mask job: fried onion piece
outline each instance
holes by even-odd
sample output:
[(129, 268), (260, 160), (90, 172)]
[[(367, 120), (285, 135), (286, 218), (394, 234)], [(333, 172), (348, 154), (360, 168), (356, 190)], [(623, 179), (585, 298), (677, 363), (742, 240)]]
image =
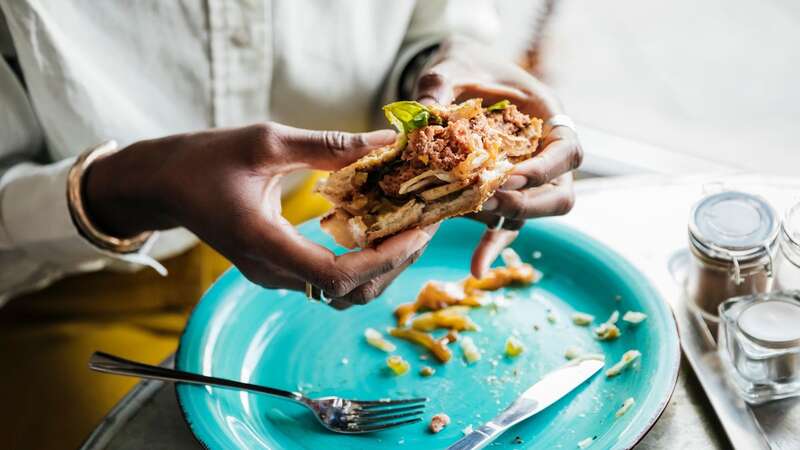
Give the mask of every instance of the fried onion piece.
[(523, 264), (515, 267), (499, 267), (491, 269), (483, 278), (479, 279), (472, 277), (467, 278), (464, 283), (464, 292), (469, 295), (479, 291), (493, 291), (512, 284), (529, 284), (538, 280), (541, 274), (529, 264)]
[(444, 283), (432, 281), (425, 284), (418, 295), (415, 302), (403, 304), (397, 307), (394, 313), (397, 320), (397, 325), (402, 327), (407, 326), (411, 318), (417, 311), (424, 310), (438, 311), (451, 306), (464, 306), (477, 307), (481, 305), (479, 298), (481, 293), (476, 291), (468, 295), (465, 294), (463, 288), (457, 284), (453, 283)]
[(445, 341), (436, 339), (430, 334), (410, 328), (393, 328), (389, 331), (392, 336), (412, 342), (422, 346), (429, 350), (438, 360), (444, 363), (448, 362), (452, 356), (452, 352), (447, 346)]
[(438, 311), (428, 312), (422, 314), (415, 318), (412, 323), (412, 328), (421, 331), (431, 331), (438, 328), (444, 328), (459, 331), (475, 331), (479, 327), (466, 315), (469, 309), (467, 306), (451, 306)]

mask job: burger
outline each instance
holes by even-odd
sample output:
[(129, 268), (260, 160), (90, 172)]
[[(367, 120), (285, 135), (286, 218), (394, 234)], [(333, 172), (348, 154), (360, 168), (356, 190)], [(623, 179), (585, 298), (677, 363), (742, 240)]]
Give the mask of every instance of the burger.
[(317, 186), (317, 191), (334, 204), (334, 208), (321, 219), (321, 227), (341, 245), (348, 248), (367, 247), (382, 239), (410, 228), (432, 224), (447, 218), (481, 210), (482, 205), (507, 179), (515, 164), (535, 156), (542, 131), (542, 120), (525, 114), (507, 100), (484, 107), (480, 97), (451, 105), (425, 105), (411, 101), (394, 102), (383, 108), (386, 118), (399, 132), (395, 144), (376, 149), (350, 165), (334, 172)]

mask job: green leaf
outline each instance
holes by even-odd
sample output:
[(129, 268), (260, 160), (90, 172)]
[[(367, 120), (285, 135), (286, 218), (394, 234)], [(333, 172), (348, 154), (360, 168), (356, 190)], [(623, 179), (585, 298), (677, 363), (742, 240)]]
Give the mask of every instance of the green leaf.
[(405, 146), (408, 134), (417, 129), (428, 125), (431, 120), (435, 123), (441, 123), (439, 118), (431, 114), (430, 110), (426, 106), (414, 101), (399, 101), (388, 104), (383, 107), (384, 113), (390, 124), (396, 128), (399, 134), (398, 144), (401, 148)]
[(389, 122), (398, 129), (399, 133), (409, 133), (421, 127), (427, 126), (432, 116), (428, 108), (420, 103), (413, 101), (399, 101), (387, 105), (383, 107), (384, 112)]
[(509, 100), (506, 99), (489, 106), (486, 111), (494, 111), (506, 109), (511, 104)]

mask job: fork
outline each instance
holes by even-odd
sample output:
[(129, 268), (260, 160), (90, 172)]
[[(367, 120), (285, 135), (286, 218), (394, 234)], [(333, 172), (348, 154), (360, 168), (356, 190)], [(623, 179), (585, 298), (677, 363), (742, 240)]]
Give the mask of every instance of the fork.
[(366, 401), (345, 399), (337, 396), (310, 398), (299, 393), (222, 378), (208, 376), (136, 362), (102, 352), (94, 352), (89, 361), (89, 366), (92, 370), (107, 373), (173, 382), (178, 382), (244, 390), (269, 395), (294, 401), (305, 406), (311, 410), (322, 425), (329, 430), (337, 433), (354, 434), (373, 432), (420, 422), (428, 398), (414, 398), (397, 400), (383, 399)]

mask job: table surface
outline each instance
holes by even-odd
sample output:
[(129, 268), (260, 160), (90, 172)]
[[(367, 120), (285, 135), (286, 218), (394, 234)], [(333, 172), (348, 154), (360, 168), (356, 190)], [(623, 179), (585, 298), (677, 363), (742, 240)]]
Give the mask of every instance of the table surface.
[[(575, 208), (563, 221), (606, 243), (626, 257), (646, 274), (669, 302), (674, 302), (674, 286), (668, 286), (666, 262), (671, 254), (685, 245), (686, 218), (691, 204), (707, 190), (721, 186), (759, 192), (771, 199), (773, 191), (792, 185), (796, 196), (783, 195), (775, 205), (781, 211), (788, 206), (787, 198), (800, 199), (800, 186), (793, 180), (740, 175), (727, 175), (723, 177), (695, 176), (677, 179), (669, 176), (649, 175), (630, 177), (589, 179), (576, 183), (579, 200)], [(149, 381), (141, 383), (114, 408), (85, 443), (83, 449), (171, 449), (176, 450), (201, 448), (184, 422), (171, 384)], [(729, 443), (689, 365), (683, 360), (675, 391), (663, 415), (640, 443), (636, 449), (705, 449), (730, 448)], [(636, 204), (636, 214), (631, 213), (629, 207)]]

